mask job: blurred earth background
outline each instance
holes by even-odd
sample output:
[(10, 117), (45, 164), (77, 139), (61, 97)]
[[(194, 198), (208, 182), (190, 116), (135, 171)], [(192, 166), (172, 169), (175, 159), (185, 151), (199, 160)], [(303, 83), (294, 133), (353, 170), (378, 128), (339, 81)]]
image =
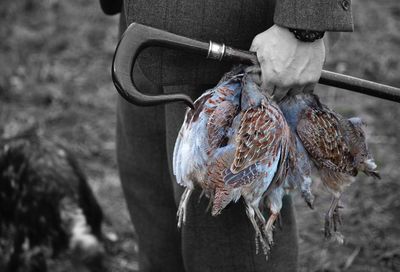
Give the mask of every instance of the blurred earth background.
[[(109, 255), (107, 265), (110, 271), (137, 271), (137, 246), (135, 234), (127, 212), (119, 182), (115, 158), (115, 110), (116, 92), (110, 78), (110, 65), (118, 37), (118, 16), (110, 17), (102, 14), (97, 1), (73, 0), (68, 1), (52, 0), (0, 1), (0, 136), (10, 136), (34, 124), (38, 124), (47, 137), (66, 146), (76, 154), (89, 178), (90, 183), (108, 219), (104, 228), (106, 233), (116, 233), (119, 239), (108, 247)], [(324, 213), (328, 209), (330, 198), (325, 189), (316, 185), (316, 208), (310, 211), (299, 197), (295, 195), (300, 241), (300, 271), (400, 271), (400, 148), (398, 144), (400, 128), (400, 105), (395, 103), (318, 85), (322, 101), (348, 117), (360, 116), (367, 122), (368, 141), (375, 157), (383, 180), (377, 181), (360, 174), (357, 182), (348, 189), (342, 199), (344, 224), (340, 230), (345, 236), (344, 245), (325, 241), (322, 232)], [(341, 39), (329, 53), (325, 69), (347, 74), (400, 87), (400, 2), (396, 0), (353, 0), (353, 10), (356, 32), (343, 34)], [(50, 271), (71, 271), (68, 258), (61, 255), (57, 260), (50, 261)]]

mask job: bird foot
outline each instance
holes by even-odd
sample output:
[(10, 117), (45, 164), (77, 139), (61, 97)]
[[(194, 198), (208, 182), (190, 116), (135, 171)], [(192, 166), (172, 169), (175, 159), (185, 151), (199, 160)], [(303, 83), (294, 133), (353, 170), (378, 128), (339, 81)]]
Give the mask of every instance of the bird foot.
[(186, 221), (186, 219), (187, 205), (190, 198), (190, 196), (193, 191), (192, 189), (186, 188), (184, 192), (181, 197), (180, 203), (177, 212), (178, 222), (177, 224), (178, 228), (182, 228), (181, 227)]
[(265, 220), (260, 211), (257, 209), (255, 209), (249, 205), (247, 205), (246, 212), (249, 219), (252, 224), (255, 231), (255, 236), (256, 254), (260, 253), (259, 252), (259, 248), (260, 244), (263, 252), (267, 259), (269, 252), (270, 248), (262, 233), (258, 224), (255, 216), (257, 216), (259, 220), (260, 220), (264, 219)]
[(302, 194), (302, 196), (306, 203), (310, 209), (314, 209), (314, 202), (315, 198), (313, 194), (309, 191), (303, 191)]
[(343, 234), (339, 233), (341, 232), (336, 231), (332, 234), (331, 239), (341, 245), (344, 243), (344, 238)]
[(264, 234), (266, 237), (268, 241), (269, 245), (273, 245), (274, 241), (273, 240), (274, 222), (278, 219), (279, 215), (280, 214), (274, 214), (272, 213), (269, 218), (266, 224), (265, 225), (264, 230)]
[(277, 219), (278, 225), (280, 230), (282, 230), (283, 226), (283, 222), (281, 214), (279, 212)]
[(333, 234), (336, 235), (336, 233), (341, 233), (337, 232), (338, 228), (338, 225), (342, 225), (342, 219), (340, 214), (339, 211), (340, 208), (344, 208), (341, 206), (337, 205), (331, 213), (330, 211), (326, 214), (325, 221), (325, 227), (324, 231), (325, 235), (325, 238), (330, 238), (334, 235), (332, 235), (332, 231), (333, 229)]
[(212, 209), (213, 203), (213, 198), (210, 197), (208, 204), (205, 210), (205, 213), (209, 213)]
[(198, 205), (200, 203), (202, 199), (206, 194), (204, 189), (203, 189), (200, 194), (198, 198)]
[(256, 254), (260, 253), (259, 252), (259, 247), (261, 243), (261, 246), (263, 253), (266, 257), (268, 260), (268, 255), (270, 250), (270, 246), (269, 245), (263, 236), (261, 232), (256, 232), (255, 240), (256, 248)]
[(273, 238), (273, 234), (274, 226), (270, 226), (272, 227), (265, 227), (264, 230), (264, 234), (267, 239), (268, 243), (268, 244), (272, 246), (274, 243)]
[(177, 213), (178, 220), (177, 227), (180, 228), (181, 228), (181, 226), (185, 223), (186, 217), (186, 208), (184, 207), (179, 207)]

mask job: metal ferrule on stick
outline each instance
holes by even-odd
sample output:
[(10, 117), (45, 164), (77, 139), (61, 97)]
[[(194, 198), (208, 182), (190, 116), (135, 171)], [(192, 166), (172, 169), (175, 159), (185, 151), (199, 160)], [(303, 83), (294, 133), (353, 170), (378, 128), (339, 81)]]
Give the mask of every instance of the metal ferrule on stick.
[(226, 48), (225, 44), (220, 44), (210, 41), (209, 43), (209, 47), (208, 52), (206, 58), (211, 59), (222, 61), (223, 57), (224, 57)]

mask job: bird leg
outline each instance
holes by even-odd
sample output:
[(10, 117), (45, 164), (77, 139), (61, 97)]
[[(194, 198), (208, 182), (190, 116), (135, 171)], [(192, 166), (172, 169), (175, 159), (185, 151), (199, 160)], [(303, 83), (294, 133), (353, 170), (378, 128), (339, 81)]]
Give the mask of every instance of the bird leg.
[(269, 217), (267, 222), (264, 228), (264, 232), (267, 238), (270, 245), (274, 244), (273, 243), (273, 235), (274, 223), (279, 216), (279, 213), (271, 213), (270, 217)]
[(259, 208), (254, 209), (255, 211), (255, 213), (257, 217), (263, 226), (266, 224), (266, 221), (264, 216)]
[(282, 216), (279, 212), (277, 219), (278, 225), (280, 230), (282, 230), (283, 227)]
[(334, 218), (333, 223), (334, 230), (336, 233), (337, 229), (337, 223), (339, 223), (339, 225), (342, 225), (342, 219), (340, 214), (339, 211), (340, 208), (344, 208), (338, 203), (338, 205), (336, 205), (336, 207), (333, 213), (333, 220)]
[(249, 205), (246, 205), (246, 213), (250, 221), (251, 222), (256, 233), (255, 239), (256, 247), (256, 255), (258, 252), (259, 242), (261, 242), (262, 249), (264, 254), (267, 256), (268, 256), (269, 249), (269, 245), (268, 244), (265, 240), (256, 221), (255, 217), (256, 213), (254, 208)]
[(208, 197), (208, 204), (205, 210), (205, 213), (208, 213), (211, 209), (213, 205), (214, 199), (214, 193), (209, 193), (209, 195), (207, 194), (205, 189), (204, 188), (201, 192), (201, 193), (198, 200), (198, 204), (199, 204), (204, 196)]
[(340, 197), (333, 197), (330, 207), (325, 217), (325, 237), (328, 238), (332, 236), (331, 230), (333, 229), (336, 233), (337, 229), (337, 223), (341, 224), (341, 219), (339, 213), (339, 208), (338, 204), (340, 199)]
[(183, 193), (179, 204), (177, 213), (178, 221), (178, 227), (179, 229), (182, 225), (182, 224), (186, 222), (186, 217), (187, 205), (191, 195), (193, 191), (193, 189), (187, 187)]
[(204, 196), (205, 194), (206, 196), (205, 190), (203, 189), (200, 194), (198, 200), (198, 202), (199, 204)]
[(213, 205), (214, 199), (214, 193), (211, 193), (210, 195), (208, 204), (206, 208), (205, 213), (209, 213), (207, 212), (211, 211)]
[(301, 195), (310, 209), (314, 209), (314, 201), (315, 197), (314, 196), (311, 192), (310, 190), (303, 190), (302, 188)]

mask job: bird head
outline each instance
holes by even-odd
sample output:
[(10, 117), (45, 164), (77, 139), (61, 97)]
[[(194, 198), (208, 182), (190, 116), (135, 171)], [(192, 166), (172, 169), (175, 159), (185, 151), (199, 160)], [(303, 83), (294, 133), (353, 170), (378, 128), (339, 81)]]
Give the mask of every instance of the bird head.
[(381, 177), (378, 171), (376, 171), (377, 166), (374, 160), (370, 157), (369, 158), (365, 160), (358, 165), (358, 170), (363, 171), (367, 176), (371, 176), (376, 179), (381, 179)]
[(367, 126), (367, 124), (359, 117), (351, 117), (353, 118), (349, 118), (348, 121), (354, 125), (355, 127), (359, 128), (363, 129), (362, 128)]

